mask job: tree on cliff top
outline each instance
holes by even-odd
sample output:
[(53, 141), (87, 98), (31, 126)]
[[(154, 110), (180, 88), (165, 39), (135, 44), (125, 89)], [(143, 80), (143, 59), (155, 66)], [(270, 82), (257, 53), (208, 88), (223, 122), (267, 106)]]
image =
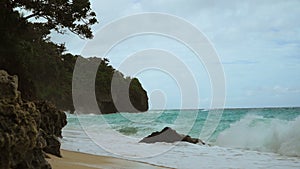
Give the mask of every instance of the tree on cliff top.
[[(89, 0), (0, 0), (0, 7), (0, 37), (2, 38), (0, 42), (0, 69), (4, 69), (11, 74), (18, 75), (19, 79), (19, 89), (22, 94), (22, 98), (26, 100), (47, 100), (52, 102), (59, 108), (65, 110), (74, 110), (72, 95), (72, 79), (73, 71), (77, 58), (82, 56), (75, 56), (71, 54), (64, 54), (66, 47), (62, 44), (56, 44), (50, 41), (49, 36), (52, 30), (64, 34), (68, 29), (82, 38), (93, 38), (90, 26), (97, 22), (94, 12), (91, 10)], [(96, 90), (98, 105), (102, 106), (103, 112), (111, 113), (117, 111), (112, 102), (110, 91), (111, 81), (113, 74), (116, 70), (109, 64), (109, 60), (104, 58), (99, 66), (96, 79)], [(125, 83), (130, 83), (130, 87), (129, 92), (132, 103), (139, 111), (146, 111), (148, 108), (148, 98), (146, 92), (136, 78), (131, 82), (132, 78), (124, 78), (122, 74), (119, 79), (121, 86)]]
[(28, 21), (33, 18), (36, 18), (35, 22), (43, 23), (43, 26), (49, 29), (49, 30), (53, 29), (58, 32), (64, 34), (67, 28), (72, 32), (78, 35), (82, 38), (93, 38), (92, 32), (90, 26), (97, 23), (96, 14), (91, 9), (89, 0), (4, 0), (4, 3), (0, 3), (1, 9), (15, 10), (19, 12), (21, 19)]
[[(82, 38), (93, 38), (91, 26), (97, 22), (96, 15), (91, 9), (89, 0), (0, 0), (0, 35), (1, 39), (0, 44), (0, 69), (6, 70), (11, 74), (18, 75), (19, 79), (19, 89), (21, 90), (23, 98), (28, 100), (41, 99), (41, 96), (48, 96), (48, 93), (54, 94), (59, 92), (53, 84), (45, 83), (43, 81), (64, 83), (62, 77), (66, 77), (65, 69), (62, 65), (61, 60), (61, 56), (65, 49), (64, 44), (56, 44), (50, 41), (49, 36), (52, 29), (62, 34), (69, 30)], [(50, 89), (45, 92), (44, 91), (46, 87)], [(63, 84), (59, 86), (64, 86), (67, 84)]]

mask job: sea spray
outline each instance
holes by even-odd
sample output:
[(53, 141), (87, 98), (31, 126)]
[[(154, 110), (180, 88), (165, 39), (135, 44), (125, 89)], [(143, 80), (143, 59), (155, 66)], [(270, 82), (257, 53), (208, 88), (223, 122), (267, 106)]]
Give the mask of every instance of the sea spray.
[[(191, 115), (189, 110), (181, 110), (186, 115), (176, 126), (174, 123), (178, 116), (180, 110), (174, 110), (152, 111), (137, 114), (127, 113), (122, 113), (102, 115), (82, 114), (78, 116), (74, 114), (67, 114), (68, 118), (68, 124), (63, 130), (62, 148), (64, 149), (100, 155), (110, 156), (155, 164), (168, 167), (193, 169), (204, 168), (245, 168), (272, 168), (279, 169), (283, 168), (294, 169), (300, 168), (300, 157), (289, 157), (297, 155), (299, 148), (297, 148), (299, 140), (299, 124), (300, 108), (266, 108), (262, 109), (225, 109), (220, 123), (212, 138), (209, 143), (216, 146), (205, 146), (186, 143), (161, 143), (149, 144), (137, 143), (141, 138), (155, 131), (159, 131), (165, 127), (171, 127), (181, 133), (186, 125), (191, 123)], [(265, 145), (258, 144), (253, 146), (252, 150), (244, 150), (250, 148), (246, 146), (237, 148), (229, 148), (234, 147), (234, 143), (241, 143), (232, 141), (242, 136), (246, 137), (251, 134), (251, 127), (256, 129), (258, 125), (258, 129), (253, 131), (252, 138), (259, 140), (261, 136), (267, 135), (270, 139), (266, 141), (257, 142)], [(188, 134), (193, 137), (198, 137), (207, 116), (207, 111), (199, 110), (197, 118), (192, 129)], [(234, 128), (241, 129), (240, 134), (237, 129), (232, 135), (226, 135)], [(111, 130), (120, 133), (122, 138), (112, 135)], [(108, 124), (109, 122), (109, 128), (103, 124), (103, 117)], [(105, 145), (112, 146), (107, 149), (101, 145)], [(139, 158), (143, 156), (152, 156), (148, 158)], [(228, 139), (227, 146), (221, 145), (226, 143)], [(118, 151), (107, 151), (109, 149)], [(164, 149), (169, 151), (160, 151)], [(279, 133), (286, 133), (284, 135)], [(284, 138), (290, 138), (285, 140)]]
[(278, 153), (282, 155), (293, 156), (300, 156), (300, 115), (295, 119), (291, 121), (273, 118), (266, 118), (262, 116), (250, 114), (245, 116), (244, 118), (230, 125), (230, 127), (220, 133), (216, 141), (216, 145), (227, 147), (253, 150), (267, 152), (271, 152)]

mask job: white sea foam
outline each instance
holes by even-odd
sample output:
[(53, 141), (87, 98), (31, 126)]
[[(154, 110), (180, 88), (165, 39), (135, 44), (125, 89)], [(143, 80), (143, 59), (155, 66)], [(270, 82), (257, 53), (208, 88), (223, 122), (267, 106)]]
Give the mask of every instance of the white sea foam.
[[(112, 134), (110, 129), (108, 129), (101, 125), (91, 125), (91, 131), (83, 131), (80, 127), (66, 126), (63, 130), (62, 148), (64, 149), (100, 155), (110, 156), (144, 162), (169, 167), (184, 169), (213, 168), (292, 168), (300, 168), (300, 159), (297, 157), (292, 157), (282, 156), (277, 154), (230, 148), (215, 146), (211, 146), (213, 147), (196, 145), (188, 143), (176, 143), (172, 144), (166, 143), (158, 143), (152, 144), (138, 143), (139, 139), (130, 137), (120, 137), (114, 134)], [(254, 117), (247, 117), (244, 119), (255, 119)]]
[[(228, 128), (221, 132), (217, 138), (217, 142), (212, 147), (196, 145), (184, 142), (171, 144), (167, 143), (157, 143), (153, 144), (137, 143), (140, 139), (154, 131), (160, 130), (166, 126), (171, 126), (181, 133), (186, 123), (191, 123), (191, 118), (192, 114), (186, 114), (186, 119), (181, 119), (182, 121), (177, 125), (172, 124), (172, 112), (163, 115), (162, 119), (153, 122), (153, 118), (159, 116), (155, 113), (141, 114), (124, 114), (132, 122), (127, 122), (123, 120), (119, 114), (105, 116), (105, 122), (101, 115), (82, 115), (78, 116), (68, 114), (68, 124), (63, 130), (62, 148), (64, 149), (100, 155), (110, 156), (155, 164), (170, 167), (185, 169), (212, 168), (293, 168), (300, 168), (299, 146), (300, 142), (300, 117), (296, 118), (292, 121), (282, 120), (255, 115), (246, 115), (243, 119), (240, 113), (241, 120), (234, 122)], [(230, 119), (236, 118), (238, 114), (227, 114), (224, 124)], [(204, 115), (198, 117), (198, 120), (206, 119)], [(142, 119), (142, 123), (134, 123), (134, 121), (140, 122)], [(110, 125), (104, 124), (109, 121)], [(123, 135), (124, 133), (129, 135)], [(151, 121), (151, 123), (146, 122)]]
[(293, 156), (300, 156), (300, 117), (298, 117), (292, 121), (281, 120), (277, 119), (267, 119), (261, 116), (253, 115), (247, 115), (246, 117), (235, 123), (231, 124), (229, 128), (219, 134), (216, 143), (217, 145), (226, 147), (239, 148), (253, 150), (267, 152), (271, 152), (278, 153), (282, 155)]
[[(177, 143), (173, 144), (165, 143), (145, 144), (132, 141), (118, 140), (120, 138), (113, 138), (111, 134), (106, 135), (106, 137), (101, 136), (103, 141), (104, 140), (112, 146), (122, 152), (122, 155), (117, 155), (112, 152), (106, 151), (94, 142), (86, 135), (84, 131), (79, 132), (75, 132), (65, 129), (63, 132), (64, 138), (62, 141), (62, 148), (64, 149), (100, 155), (110, 156), (145, 162), (158, 165), (183, 169), (213, 168), (292, 168), (300, 168), (300, 162), (299, 158), (282, 156), (276, 154), (228, 148), (224, 148), (216, 146), (211, 147), (207, 146), (194, 145), (189, 143)], [(144, 155), (154, 151), (160, 152), (153, 156), (144, 158), (140, 158), (139, 155), (143, 154)], [(132, 155), (136, 152), (137, 157), (127, 157), (123, 155)], [(161, 153), (162, 149), (169, 150)]]

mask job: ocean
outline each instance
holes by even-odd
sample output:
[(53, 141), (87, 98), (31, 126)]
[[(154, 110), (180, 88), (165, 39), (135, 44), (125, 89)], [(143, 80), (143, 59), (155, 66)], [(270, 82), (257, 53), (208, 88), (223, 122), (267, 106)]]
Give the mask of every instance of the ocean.
[(141, 139), (155, 131), (159, 131), (168, 126), (176, 130), (178, 133), (191, 135), (189, 136), (197, 138), (202, 136), (204, 126), (208, 116), (209, 110), (202, 109), (198, 110), (152, 110), (142, 113), (121, 113), (101, 115), (89, 114), (67, 114), (68, 125), (63, 129), (62, 149), (76, 151), (98, 155), (110, 156), (169, 167), (186, 169), (213, 168), (300, 168), (300, 108), (253, 108), (251, 109), (224, 109), (221, 119), (213, 133), (204, 139), (207, 145), (193, 144), (185, 142), (148, 144), (144, 143), (138, 143)]

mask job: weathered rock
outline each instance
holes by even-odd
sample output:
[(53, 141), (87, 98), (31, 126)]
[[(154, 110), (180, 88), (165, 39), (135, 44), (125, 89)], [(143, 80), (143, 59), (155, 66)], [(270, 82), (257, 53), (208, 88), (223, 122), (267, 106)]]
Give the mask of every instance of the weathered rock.
[(44, 137), (46, 141), (46, 145), (48, 145), (42, 149), (47, 153), (52, 154), (59, 157), (62, 157), (60, 152), (60, 148), (61, 144), (56, 136), (52, 135), (45, 135)]
[(18, 78), (15, 76), (10, 76), (7, 72), (0, 70), (0, 150), (1, 154), (0, 159), (0, 169), (20, 169), (18, 168), (27, 169), (50, 169), (51, 167), (45, 159), (44, 150), (55, 155), (60, 156), (59, 148), (61, 147), (57, 137), (61, 137), (61, 128), (66, 125), (66, 117), (64, 113), (58, 110), (54, 106), (49, 103), (43, 102), (36, 103), (30, 102), (22, 101), (20, 93), (17, 89), (18, 87)]
[(148, 143), (163, 142), (171, 143), (179, 141), (183, 141), (188, 142), (195, 144), (200, 143), (204, 145), (205, 143), (199, 139), (196, 138), (192, 138), (188, 135), (183, 135), (176, 132), (176, 131), (169, 127), (165, 127), (164, 129), (159, 132), (154, 132), (148, 136), (142, 139), (140, 142)]
[(0, 159), (0, 168), (28, 168), (47, 169), (51, 168), (47, 161), (43, 158), (43, 154), (42, 149), (44, 145), (40, 143), (42, 139), (40, 138), (38, 129), (39, 125), (40, 113), (32, 102), (25, 102), (20, 99), (20, 94), (17, 89), (18, 85), (18, 80), (16, 76), (10, 76), (6, 71), (0, 71), (0, 85), (1, 89), (0, 94), (0, 150), (1, 154)]
[(40, 130), (41, 128), (43, 138), (46, 140), (47, 144), (45, 148), (43, 150), (47, 153), (48, 153), (61, 157), (60, 150), (60, 145), (61, 145), (58, 139), (58, 137), (62, 137), (61, 131), (63, 127), (67, 124), (66, 117), (65, 113), (59, 110), (52, 104), (46, 101), (36, 101), (35, 103), (37, 107), (37, 108), (41, 113), (41, 117)]
[(197, 138), (193, 138), (188, 135), (187, 136), (183, 136), (185, 137), (181, 140), (183, 141), (196, 144), (198, 143), (202, 143), (200, 144), (205, 145), (205, 143), (201, 140)]
[(15, 100), (19, 96), (19, 92), (17, 91), (18, 85), (18, 80), (17, 76), (10, 76), (6, 71), (0, 70), (0, 100), (5, 101), (11, 102)]

